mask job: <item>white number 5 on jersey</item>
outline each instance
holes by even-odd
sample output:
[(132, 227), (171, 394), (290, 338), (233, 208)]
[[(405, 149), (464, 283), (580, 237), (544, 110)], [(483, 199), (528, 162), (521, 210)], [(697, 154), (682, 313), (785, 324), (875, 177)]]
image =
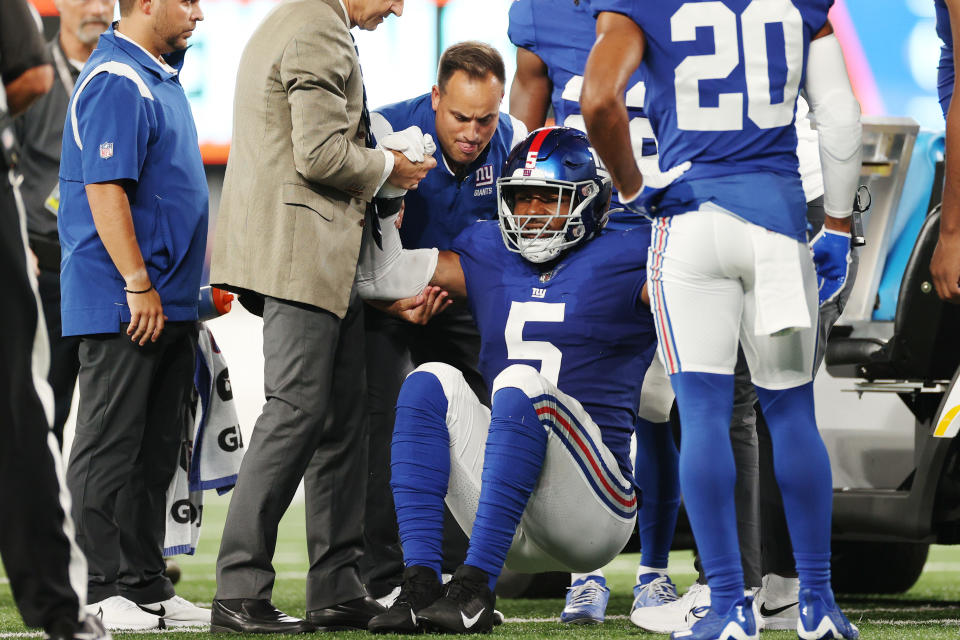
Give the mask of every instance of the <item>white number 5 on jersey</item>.
[(541, 362), (540, 373), (552, 383), (557, 386), (562, 358), (562, 353), (557, 347), (547, 341), (525, 341), (522, 336), (524, 325), (528, 322), (563, 322), (565, 312), (565, 303), (526, 302), (512, 302), (505, 328), (505, 338), (507, 349), (507, 359), (512, 360), (537, 360)]

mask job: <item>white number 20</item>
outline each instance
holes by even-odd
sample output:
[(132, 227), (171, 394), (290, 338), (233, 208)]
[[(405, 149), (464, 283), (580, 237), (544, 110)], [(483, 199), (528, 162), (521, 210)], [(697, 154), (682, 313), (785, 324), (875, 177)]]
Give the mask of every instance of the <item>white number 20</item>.
[(525, 341), (522, 336), (525, 322), (563, 322), (565, 313), (565, 303), (525, 302), (512, 302), (505, 328), (505, 338), (507, 349), (507, 359), (512, 360), (537, 360), (541, 362), (540, 373), (555, 385), (557, 384), (562, 360), (562, 352), (554, 345), (545, 341)]
[[(793, 121), (794, 107), (802, 74), (803, 56), (803, 20), (799, 11), (790, 0), (752, 0), (740, 16), (743, 38), (743, 53), (747, 92), (747, 116), (759, 128), (771, 128), (789, 125)], [(710, 131), (743, 130), (743, 95), (739, 93), (720, 93), (715, 107), (703, 107), (700, 103), (699, 81), (727, 78), (740, 62), (736, 14), (720, 1), (684, 3), (671, 18), (671, 37), (674, 42), (694, 41), (698, 27), (712, 27), (715, 44), (715, 54), (687, 56), (675, 69), (675, 85), (678, 127), (683, 130)], [(781, 102), (773, 103), (770, 90), (768, 53), (766, 31), (766, 24), (782, 24), (784, 36), (787, 72)]]

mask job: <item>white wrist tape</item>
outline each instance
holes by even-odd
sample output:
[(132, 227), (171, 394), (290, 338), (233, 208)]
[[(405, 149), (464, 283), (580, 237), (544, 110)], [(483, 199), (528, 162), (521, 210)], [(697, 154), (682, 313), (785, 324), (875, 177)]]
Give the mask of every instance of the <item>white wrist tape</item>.
[(434, 248), (429, 249), (403, 250), (398, 230), (395, 225), (397, 214), (380, 220), (382, 250), (375, 242), (369, 220), (365, 226), (356, 276), (356, 287), (361, 298), (371, 300), (395, 300), (414, 296), (420, 293), (433, 277), (438, 261), (438, 250)]

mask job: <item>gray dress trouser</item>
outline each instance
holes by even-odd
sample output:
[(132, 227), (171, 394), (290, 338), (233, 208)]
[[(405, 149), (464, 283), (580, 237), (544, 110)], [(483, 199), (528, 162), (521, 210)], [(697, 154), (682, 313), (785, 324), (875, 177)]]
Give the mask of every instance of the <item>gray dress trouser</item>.
[(306, 587), (306, 610), (325, 608), (366, 595), (357, 570), (361, 555), (368, 448), (365, 392), (363, 306), (354, 291), (344, 320), (319, 308), (269, 297), (265, 298), (263, 314), (264, 383), (266, 403), (256, 423), (230, 503), (217, 563), (217, 599), (270, 599), (276, 575), (272, 564), (279, 522), (303, 478), (305, 487), (306, 524), (309, 564)]

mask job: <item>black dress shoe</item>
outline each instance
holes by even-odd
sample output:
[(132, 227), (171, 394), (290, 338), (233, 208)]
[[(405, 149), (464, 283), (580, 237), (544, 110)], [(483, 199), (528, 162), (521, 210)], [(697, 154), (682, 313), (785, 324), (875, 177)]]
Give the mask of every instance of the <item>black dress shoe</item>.
[(387, 610), (375, 600), (368, 596), (362, 598), (358, 598), (327, 608), (308, 611), (306, 615), (307, 621), (316, 626), (319, 631), (326, 631), (360, 629), (367, 629), (367, 625), (371, 618)]
[(210, 632), (215, 633), (249, 633), (266, 634), (271, 633), (288, 634), (311, 633), (317, 629), (310, 622), (289, 616), (273, 606), (269, 600), (255, 599), (229, 600), (215, 600), (212, 605)]

